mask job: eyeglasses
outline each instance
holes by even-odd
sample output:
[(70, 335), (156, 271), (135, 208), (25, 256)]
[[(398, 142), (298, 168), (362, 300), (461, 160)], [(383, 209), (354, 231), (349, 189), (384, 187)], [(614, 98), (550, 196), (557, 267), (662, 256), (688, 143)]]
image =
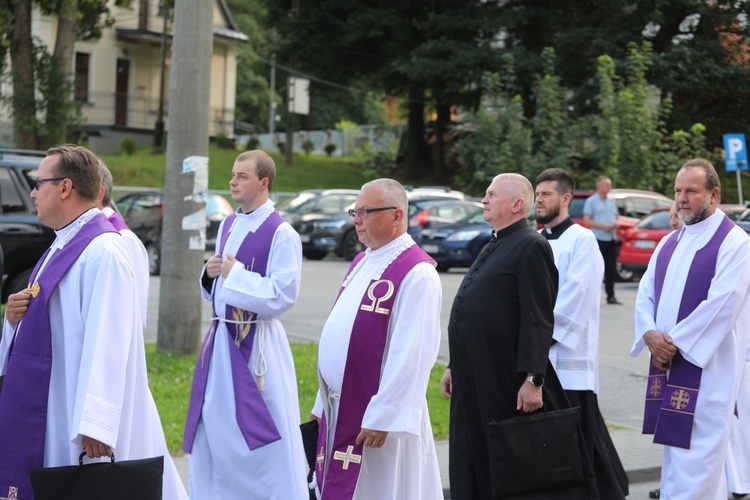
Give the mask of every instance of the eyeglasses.
[(34, 189), (39, 190), (42, 183), (49, 181), (59, 181), (64, 179), (67, 177), (49, 177), (51, 178), (46, 178), (36, 179), (34, 182)]
[(391, 206), (390, 207), (372, 208), (349, 209), (348, 214), (353, 218), (358, 215), (362, 220), (368, 219), (367, 218), (370, 213), (393, 209), (397, 209), (397, 207)]

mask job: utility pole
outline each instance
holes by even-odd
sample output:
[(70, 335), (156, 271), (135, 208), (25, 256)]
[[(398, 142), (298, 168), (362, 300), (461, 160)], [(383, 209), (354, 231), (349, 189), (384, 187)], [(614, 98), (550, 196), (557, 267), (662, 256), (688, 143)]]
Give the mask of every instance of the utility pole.
[(209, 138), (210, 60), (213, 41), (213, 2), (194, 0), (175, 0), (169, 108), (169, 137), (166, 162), (164, 220), (162, 232), (159, 309), (157, 344), (160, 351), (190, 353), (198, 352), (201, 335), (201, 304), (196, 279), (203, 265), (204, 249), (190, 248), (190, 237), (197, 238), (198, 230), (182, 230), (183, 219), (205, 207), (203, 202), (195, 202), (193, 196), (196, 173), (183, 173), (184, 160), (190, 156), (207, 157)]
[[(290, 108), (289, 104), (290, 94), (289, 83), (287, 85), (287, 110), (286, 133), (286, 140), (285, 161), (286, 165), (291, 165), (293, 161), (294, 118), (294, 113)], [(299, 0), (292, 0), (292, 5), (291, 16), (294, 22), (299, 19)], [(296, 54), (292, 54), (290, 61), (290, 72), (289, 77), (294, 76), (294, 71), (296, 67)]]
[(269, 132), (272, 136), (275, 131), (276, 108), (275, 95), (275, 78), (276, 70), (275, 66), (276, 58), (275, 52), (272, 56), (271, 65), (270, 83), (269, 106)]
[(165, 83), (166, 64), (167, 42), (167, 32), (169, 13), (169, 8), (165, 1), (162, 3), (163, 13), (163, 26), (161, 46), (160, 79), (158, 111), (155, 127), (154, 140), (154, 153), (159, 154), (163, 152), (164, 126), (164, 105)]

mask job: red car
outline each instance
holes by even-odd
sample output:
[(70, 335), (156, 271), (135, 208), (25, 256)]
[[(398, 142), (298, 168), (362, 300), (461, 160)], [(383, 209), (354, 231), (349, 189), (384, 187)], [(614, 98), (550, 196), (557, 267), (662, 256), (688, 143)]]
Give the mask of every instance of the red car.
[[(619, 241), (624, 242), (627, 232), (636, 225), (641, 218), (649, 215), (652, 211), (660, 209), (668, 209), (673, 202), (667, 197), (656, 192), (630, 189), (612, 189), (608, 195), (616, 201), (619, 214), (617, 236)], [(586, 199), (594, 193), (593, 191), (575, 191), (569, 211), (574, 222), (583, 225), (583, 210)], [(618, 260), (617, 273), (619, 281), (631, 281), (634, 277), (633, 271), (620, 265)]]
[[(656, 246), (663, 237), (671, 232), (669, 220), (669, 207), (656, 209), (636, 223), (633, 227), (622, 234), (621, 245), (618, 262), (623, 271), (630, 272), (637, 276), (643, 275)], [(744, 207), (743, 205), (719, 205), (720, 209), (731, 218), (735, 220)]]
[(630, 229), (623, 234), (619, 256), (619, 263), (623, 269), (639, 276), (643, 274), (656, 247), (661, 239), (672, 231), (669, 219), (669, 207), (656, 210), (639, 221)]

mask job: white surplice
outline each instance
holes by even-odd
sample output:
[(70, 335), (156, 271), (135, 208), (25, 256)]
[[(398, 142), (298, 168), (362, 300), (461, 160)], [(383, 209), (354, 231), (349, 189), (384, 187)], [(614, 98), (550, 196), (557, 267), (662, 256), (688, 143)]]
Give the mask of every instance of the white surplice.
[[(44, 467), (54, 467), (78, 464), (78, 457), (82, 449), (82, 436), (89, 436), (112, 447), (117, 461), (164, 456), (163, 498), (167, 500), (188, 498), (168, 451), (157, 409), (148, 386), (143, 334), (132, 261), (119, 233), (106, 233), (94, 238), (59, 282), (48, 303), (53, 352), (47, 414)], [(58, 232), (48, 258), (68, 241), (98, 210), (92, 209)], [(4, 325), (5, 334), (0, 345), (0, 375), (7, 370), (8, 348), (16, 332), (6, 319)]]
[(577, 224), (573, 224), (562, 233), (559, 238), (548, 240), (553, 250), (555, 261), (559, 274), (559, 288), (554, 310), (555, 320), (553, 338), (558, 342), (551, 346), (549, 354), (550, 360), (565, 390), (588, 391), (598, 393), (599, 387), (598, 371), (599, 347), (599, 323), (601, 292), (601, 284), (604, 272), (604, 263), (596, 239), (591, 231)]
[(729, 491), (733, 493), (750, 493), (750, 359), (746, 360), (737, 400), (738, 418), (733, 415), (729, 440), (727, 449), (726, 470)]
[[(285, 222), (278, 227), (273, 239), (264, 278), (256, 271), (246, 270), (241, 262), (236, 263), (225, 280), (220, 275), (215, 279), (210, 293), (201, 285), (202, 299), (211, 300), (215, 296), (218, 317), (225, 317), (226, 304), (256, 313), (260, 320), (257, 324), (249, 367), (257, 381), (259, 373), (263, 373), (262, 395), (282, 439), (250, 451), (236, 421), (234, 395), (226, 325), (220, 322), (216, 332), (202, 411), (190, 459), (189, 489), (191, 498), (198, 500), (210, 499), (233, 500), (261, 499), (292, 500), (309, 498), (306, 479), (307, 465), (302, 445), (298, 396), (295, 368), (287, 336), (279, 318), (295, 304), (299, 293), (301, 274), (301, 244), (298, 234)], [(237, 213), (223, 252), (234, 256), (249, 233), (255, 232), (274, 210), (272, 202), (268, 201), (250, 214)], [(225, 220), (218, 231), (217, 253), (220, 247)]]
[[(137, 291), (139, 299), (139, 306), (141, 311), (143, 331), (145, 332), (147, 326), (148, 294), (150, 283), (150, 278), (148, 256), (147, 252), (143, 244), (137, 236), (129, 229), (122, 229), (120, 233), (127, 248), (132, 261), (136, 280)], [(102, 211), (108, 219), (115, 212), (111, 207), (104, 207)]]
[[(440, 311), (442, 292), (439, 276), (431, 263), (420, 263), (410, 270), (402, 282), (392, 309), (378, 392), (372, 398), (364, 414), (362, 428), (389, 432), (382, 448), (364, 447), (361, 470), (353, 498), (357, 500), (417, 499), (428, 500), (443, 498), (440, 474), (425, 395), (431, 370), (437, 358), (440, 341)], [(320, 391), (340, 394), (351, 332), (361, 301), (372, 279), (378, 279), (393, 257), (414, 242), (407, 233), (375, 251), (366, 250), (366, 256), (348, 280), (325, 325), (319, 343), (318, 363), (319, 375), (325, 385)], [(329, 423), (335, 425), (337, 401), (332, 397), (333, 408)], [(322, 406), (319, 399), (313, 412), (320, 417)]]
[(709, 241), (723, 220), (724, 215), (718, 208), (713, 215), (700, 223), (682, 226), (678, 243), (667, 268), (657, 314), (655, 319), (655, 292), (654, 275), (656, 259), (668, 237), (662, 238), (640, 283), (636, 301), (635, 340), (630, 355), (636, 357), (646, 345), (643, 336), (649, 329), (668, 333), (685, 359), (703, 369), (695, 413), (690, 449), (664, 446), (661, 482), (662, 499), (727, 499), (724, 465), (730, 425), (743, 368), (750, 329), (750, 305), (748, 301), (750, 285), (750, 240), (742, 229), (734, 226), (719, 249), (715, 274), (706, 299), (687, 317), (677, 324), (677, 316), (684, 288), (691, 285), (686, 282), (690, 265), (696, 252)]

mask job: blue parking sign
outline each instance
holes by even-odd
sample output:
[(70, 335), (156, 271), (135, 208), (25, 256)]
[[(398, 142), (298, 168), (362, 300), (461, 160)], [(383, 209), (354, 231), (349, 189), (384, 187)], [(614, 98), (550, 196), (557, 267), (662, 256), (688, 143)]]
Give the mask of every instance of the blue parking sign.
[(745, 137), (745, 134), (725, 134), (723, 136), (725, 155), (726, 170), (729, 171), (748, 170), (748, 156)]

